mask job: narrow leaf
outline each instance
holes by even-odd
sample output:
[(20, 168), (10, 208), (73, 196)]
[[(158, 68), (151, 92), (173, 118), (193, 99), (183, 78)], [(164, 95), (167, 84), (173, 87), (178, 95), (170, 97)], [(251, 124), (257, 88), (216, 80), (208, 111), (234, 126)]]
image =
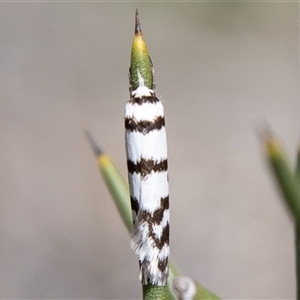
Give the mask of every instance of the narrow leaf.
[(130, 232), (132, 228), (132, 214), (130, 204), (130, 200), (129, 191), (127, 183), (124, 179), (110, 157), (104, 153), (100, 147), (96, 143), (90, 133), (86, 130), (86, 135), (93, 150), (97, 160), (98, 166), (103, 178), (110, 193), (113, 199), (123, 221), (126, 227)]
[(300, 184), (300, 143), (298, 146), (297, 157), (296, 168), (295, 173), (296, 179), (298, 183), (299, 186)]
[(132, 90), (136, 90), (139, 86), (138, 70), (144, 81), (144, 85), (150, 89), (154, 88), (153, 87), (153, 75), (152, 64), (151, 59), (148, 53), (146, 45), (144, 41), (140, 23), (139, 19), (138, 10), (136, 10), (135, 21), (135, 33), (133, 41), (131, 54), (130, 77), (130, 81)]
[(300, 186), (295, 178), (294, 173), (287, 160), (284, 153), (283, 149), (278, 140), (276, 140), (272, 135), (268, 134), (264, 137), (263, 144), (264, 142), (265, 153), (274, 175), (276, 181), (281, 191), (285, 201), (290, 211), (297, 221), (300, 221)]
[(295, 221), (295, 243), (296, 261), (296, 272), (297, 290), (297, 299), (300, 299), (300, 222)]

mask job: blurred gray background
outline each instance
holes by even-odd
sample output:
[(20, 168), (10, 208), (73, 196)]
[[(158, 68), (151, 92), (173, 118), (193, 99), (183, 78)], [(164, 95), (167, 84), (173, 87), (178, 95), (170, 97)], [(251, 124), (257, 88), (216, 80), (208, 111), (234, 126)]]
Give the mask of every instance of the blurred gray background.
[(0, 298), (52, 298), (141, 299), (137, 260), (129, 245), (129, 238), (98, 171), (95, 160), (83, 132), (85, 127), (90, 129), (96, 139), (126, 176), (123, 117), (125, 103), (129, 98), (127, 78), (134, 27), (134, 11), (138, 7), (145, 39), (154, 64), (157, 95), (164, 101), (168, 137), (171, 214), (171, 252), (182, 272), (193, 277), (220, 296), (229, 299), (291, 299), (295, 297), (293, 224), (281, 200), (264, 159), (257, 132), (268, 123), (279, 136), (291, 161), (295, 164), (295, 155), (300, 133), (299, 120), (300, 114), (297, 27), (298, 4), (290, 2), (236, 2), (161, 3), (124, 2), (114, 3), (86, 2), (76, 3), (0, 3), (0, 136), (1, 145), (0, 168), (1, 187), (0, 192)]

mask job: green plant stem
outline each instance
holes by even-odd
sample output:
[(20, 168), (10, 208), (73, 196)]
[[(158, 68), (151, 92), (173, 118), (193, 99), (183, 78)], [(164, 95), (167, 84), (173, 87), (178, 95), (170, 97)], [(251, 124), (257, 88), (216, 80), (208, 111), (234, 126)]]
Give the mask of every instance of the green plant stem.
[(298, 150), (297, 163), (295, 173), (293, 173), (292, 169), (289, 165), (286, 159), (282, 148), (278, 141), (272, 136), (268, 135), (265, 140), (265, 144), (267, 157), (272, 168), (274, 175), (280, 189), (284, 197), (286, 203), (295, 220), (295, 242), (296, 264), (296, 275), (297, 295), (297, 299), (300, 299), (300, 151), (300, 147)]
[(154, 88), (153, 87), (153, 76), (152, 63), (149, 55), (147, 49), (146, 45), (144, 41), (140, 23), (139, 18), (138, 12), (136, 9), (135, 22), (135, 33), (133, 41), (131, 53), (130, 76), (130, 83), (133, 91), (139, 87), (138, 72), (139, 71), (141, 75), (144, 80), (144, 85), (150, 89)]
[[(295, 225), (295, 240), (296, 260), (296, 274), (297, 292), (297, 299), (300, 300), (300, 223), (299, 221), (297, 222), (296, 220)], [(300, 145), (298, 146), (297, 157), (296, 168), (295, 172), (295, 176), (298, 186), (300, 186)]]
[(277, 183), (284, 197), (283, 197), (290, 211), (294, 217), (296, 221), (300, 222), (300, 186), (297, 181), (295, 177), (294, 173), (292, 169), (289, 165), (285, 157), (284, 151), (278, 141), (272, 136), (268, 136), (265, 140), (266, 155), (272, 170)]
[(149, 285), (143, 285), (143, 300), (168, 300), (168, 290), (167, 286), (159, 286), (153, 285), (147, 284)]
[(300, 145), (298, 145), (297, 158), (296, 166), (295, 175), (297, 181), (299, 186), (300, 186)]
[(107, 187), (113, 199), (116, 206), (125, 225), (129, 232), (131, 232), (133, 226), (131, 206), (130, 205), (130, 197), (128, 185), (110, 157), (104, 153), (100, 147), (97, 144), (90, 133), (86, 130), (86, 135), (92, 148), (97, 160), (98, 167), (101, 173)]
[(205, 300), (203, 299), (217, 300), (221, 299), (213, 293), (198, 283), (196, 281), (196, 290), (197, 288), (196, 294), (193, 299), (194, 300)]
[(297, 293), (297, 299), (299, 300), (300, 298), (300, 222), (295, 222), (295, 240), (296, 258), (296, 275)]
[(104, 154), (98, 157), (99, 164), (99, 168), (102, 174), (104, 180), (110, 192), (116, 200), (115, 203), (120, 214), (128, 230), (131, 231), (132, 226), (132, 214), (129, 200), (130, 198), (129, 194), (129, 190), (126, 186), (126, 184), (123, 178), (118, 171), (118, 170), (110, 158), (110, 157)]

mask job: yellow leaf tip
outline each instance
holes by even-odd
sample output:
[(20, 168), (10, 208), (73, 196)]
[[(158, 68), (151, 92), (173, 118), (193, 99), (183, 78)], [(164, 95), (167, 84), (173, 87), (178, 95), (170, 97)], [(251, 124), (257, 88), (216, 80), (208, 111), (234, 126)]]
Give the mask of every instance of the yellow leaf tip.
[(282, 155), (283, 152), (282, 147), (279, 140), (273, 135), (269, 132), (268, 132), (264, 134), (263, 141), (263, 145), (267, 156), (272, 157), (277, 157), (281, 155)]

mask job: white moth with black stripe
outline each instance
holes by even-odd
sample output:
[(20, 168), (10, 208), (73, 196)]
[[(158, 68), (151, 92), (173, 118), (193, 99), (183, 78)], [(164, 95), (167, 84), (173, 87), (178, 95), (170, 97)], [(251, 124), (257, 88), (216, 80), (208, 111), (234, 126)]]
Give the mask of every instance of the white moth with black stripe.
[(132, 97), (127, 103), (125, 109), (126, 148), (128, 172), (133, 220), (133, 230), (131, 234), (131, 246), (137, 255), (139, 260), (140, 268), (140, 279), (143, 285), (149, 284), (161, 286), (166, 285), (168, 274), (169, 238), (169, 200), (167, 150), (166, 134), (163, 105), (155, 95), (154, 91), (144, 86), (144, 81), (138, 69), (139, 86), (136, 90), (132, 92)]

